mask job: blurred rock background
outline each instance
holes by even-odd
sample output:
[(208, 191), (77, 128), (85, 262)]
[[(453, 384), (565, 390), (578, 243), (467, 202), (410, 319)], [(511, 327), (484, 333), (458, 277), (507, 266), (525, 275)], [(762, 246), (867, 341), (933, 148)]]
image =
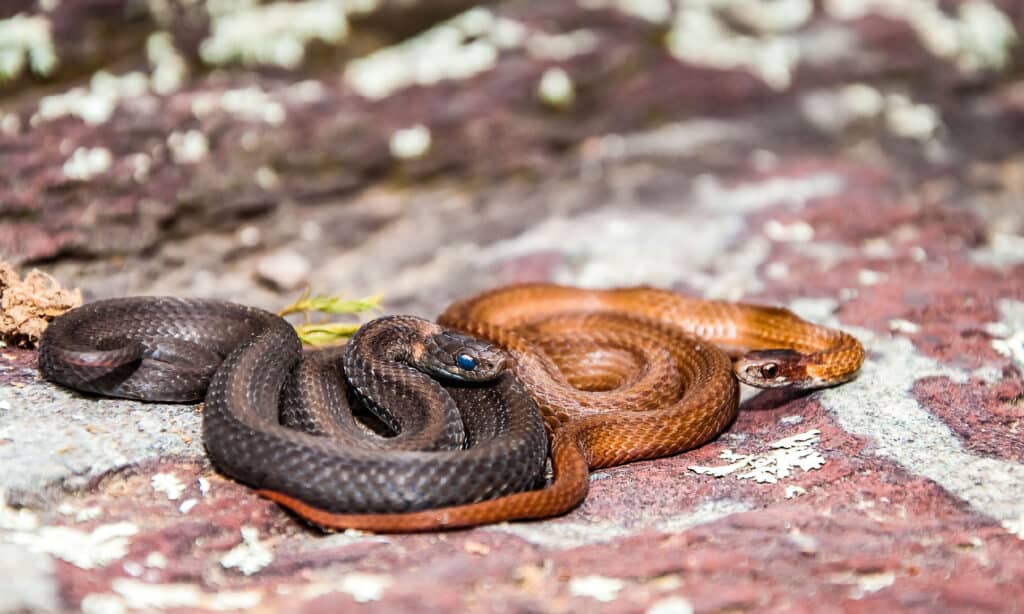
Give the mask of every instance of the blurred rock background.
[(793, 610), (1015, 611), (1024, 601), (1024, 383), (1024, 44), (1024, 5), (1014, 0), (574, 0), (488, 2), (382, 0), (10, 0), (0, 5), (0, 258), (25, 269), (38, 266), (91, 299), (130, 294), (214, 295), (277, 310), (306, 286), (355, 297), (382, 292), (385, 311), (433, 316), (450, 301), (495, 284), (540, 279), (591, 286), (654, 284), (710, 297), (770, 302), (858, 334), (872, 352), (861, 378), (846, 386), (797, 398), (751, 397), (728, 434), (692, 454), (596, 472), (587, 503), (563, 519), (422, 536), (322, 535), (212, 471), (201, 449), (198, 409), (85, 398), (37, 381), (32, 350), (0, 350), (0, 571), (0, 611), (315, 610), (355, 607), (382, 610), (690, 612)]

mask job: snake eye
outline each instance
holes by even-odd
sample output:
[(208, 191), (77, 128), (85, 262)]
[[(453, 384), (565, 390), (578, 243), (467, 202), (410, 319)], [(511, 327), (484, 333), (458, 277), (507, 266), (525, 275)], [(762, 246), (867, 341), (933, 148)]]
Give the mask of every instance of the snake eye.
[(470, 355), (463, 353), (456, 356), (456, 364), (462, 369), (466, 371), (472, 371), (477, 365), (477, 360)]
[(774, 363), (767, 363), (760, 368), (761, 376), (766, 379), (774, 379), (779, 373), (778, 365)]

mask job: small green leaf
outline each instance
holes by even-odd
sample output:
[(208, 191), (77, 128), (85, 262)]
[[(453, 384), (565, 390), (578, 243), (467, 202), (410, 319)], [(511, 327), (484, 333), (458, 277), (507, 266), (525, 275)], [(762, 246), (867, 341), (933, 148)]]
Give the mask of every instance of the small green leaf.
[(323, 345), (333, 343), (350, 337), (359, 329), (360, 324), (336, 323), (326, 323), (324, 324), (308, 324), (295, 326), (296, 331), (301, 341), (305, 344), (315, 346)]
[(349, 338), (356, 332), (361, 324), (323, 321), (314, 323), (310, 321), (310, 315), (313, 311), (334, 315), (348, 315), (361, 313), (379, 308), (382, 296), (377, 295), (355, 300), (344, 299), (340, 296), (322, 295), (311, 295), (308, 288), (297, 301), (277, 312), (281, 317), (302, 312), (306, 317), (306, 323), (294, 326), (300, 339), (304, 344), (315, 346), (330, 344)]
[(332, 314), (355, 314), (379, 308), (382, 297), (377, 295), (355, 300), (344, 299), (339, 296), (318, 295), (310, 296), (307, 290), (297, 301), (278, 312), (282, 316), (294, 313), (308, 313), (314, 311)]

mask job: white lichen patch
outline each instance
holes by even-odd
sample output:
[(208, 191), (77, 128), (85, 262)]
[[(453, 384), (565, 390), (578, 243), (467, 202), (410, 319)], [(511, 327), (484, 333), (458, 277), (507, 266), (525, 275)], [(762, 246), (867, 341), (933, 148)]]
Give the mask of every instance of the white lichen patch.
[(1004, 528), (1009, 532), (1015, 535), (1022, 540), (1024, 540), (1024, 512), (1023, 512), (1016, 518), (1012, 518), (1004, 520), (1001, 523)]
[(105, 71), (99, 71), (92, 76), (88, 87), (75, 87), (63, 93), (43, 97), (40, 101), (38, 110), (32, 117), (30, 121), (35, 124), (66, 116), (78, 117), (88, 124), (99, 124), (108, 120), (122, 101), (141, 97), (149, 92), (149, 77), (141, 72), (129, 72), (119, 76)]
[(757, 76), (773, 89), (784, 90), (790, 85), (793, 72), (800, 57), (800, 45), (794, 37), (782, 34), (773, 34), (756, 37), (732, 32), (711, 8), (684, 4), (679, 7), (672, 27), (666, 36), (666, 43), (671, 54), (681, 61), (691, 64), (725, 70), (744, 69)]
[[(505, 19), (499, 20), (487, 8), (477, 7), (465, 12), (397, 45), (380, 50), (350, 63), (345, 73), (346, 80), (363, 96), (373, 99), (383, 98), (400, 89), (413, 84), (429, 85), (445, 79), (465, 79), (491, 69), (497, 61), (499, 39), (506, 40), (513, 45), (522, 42), (524, 27), (517, 22)], [(496, 35), (500, 28), (504, 30), (505, 35)]]
[(672, 7), (669, 0), (578, 0), (578, 5), (589, 10), (614, 9), (624, 14), (646, 20), (653, 23), (666, 23), (672, 16)]
[(801, 496), (805, 495), (807, 491), (802, 487), (795, 485), (788, 485), (785, 489), (784, 495), (786, 499), (792, 499)]
[(887, 276), (881, 272), (868, 269), (860, 269), (857, 274), (857, 280), (860, 285), (865, 286), (873, 286), (878, 284), (885, 280)]
[(1024, 302), (1007, 299), (1002, 299), (997, 304), (1001, 318), (999, 322), (993, 323), (986, 327), (986, 331), (995, 338), (991, 342), (993, 349), (1000, 354), (1011, 359), (1019, 370), (1024, 374)]
[(209, 37), (201, 43), (199, 50), (201, 59), (208, 64), (221, 65), (231, 62), (240, 62), (246, 65), (267, 65), (290, 69), (298, 66), (304, 58), (306, 45), (314, 40), (336, 45), (346, 38), (349, 30), (347, 4), (344, 0), (309, 0), (297, 2), (279, 2), (258, 6), (245, 6), (235, 12), (224, 12), (211, 15), (211, 32)]
[(236, 117), (253, 121), (261, 121), (271, 125), (277, 125), (282, 123), (286, 116), (285, 107), (265, 92), (255, 87), (226, 90), (220, 96), (220, 108)]
[(91, 593), (84, 596), (79, 606), (82, 614), (124, 614), (127, 609), (123, 599), (115, 595), (103, 593)]
[(989, 1), (971, 0), (961, 3), (955, 16), (942, 10), (939, 0), (825, 0), (824, 7), (828, 13), (839, 19), (856, 19), (872, 13), (907, 22), (915, 32), (924, 47), (937, 56), (954, 60), (960, 69), (969, 72), (981, 70), (998, 70), (1006, 67), (1010, 60), (1012, 47), (1017, 43), (1019, 35), (1010, 19)]
[(885, 571), (873, 573), (861, 573), (853, 571), (832, 574), (829, 578), (830, 582), (851, 586), (850, 595), (851, 599), (860, 599), (868, 595), (884, 589), (894, 584), (896, 578), (894, 573)]
[(12, 531), (30, 531), (36, 529), (39, 525), (38, 517), (30, 510), (23, 508), (15, 508), (9, 507), (6, 503), (6, 493), (0, 488), (0, 529)]
[(877, 592), (894, 584), (896, 575), (892, 572), (879, 572), (868, 574), (859, 574), (856, 588), (851, 596), (856, 599), (858, 599), (866, 595)]
[(148, 61), (152, 69), (151, 78), (151, 85), (154, 92), (164, 95), (172, 93), (181, 87), (188, 75), (188, 64), (175, 46), (171, 36), (168, 32), (160, 31), (151, 34), (146, 41), (146, 53)]
[(0, 133), (10, 136), (15, 136), (20, 132), (22, 125), (21, 118), (15, 113), (7, 113), (0, 110)]
[(805, 117), (816, 127), (825, 132), (836, 133), (844, 130), (863, 121), (871, 121), (880, 117), (885, 109), (885, 98), (882, 92), (870, 85), (862, 83), (851, 83), (832, 90), (816, 90), (801, 96), (800, 107)]
[(44, 526), (35, 530), (14, 532), (1, 537), (6, 541), (24, 546), (33, 551), (49, 554), (57, 557), (82, 569), (92, 569), (104, 566), (125, 556), (130, 542), (129, 538), (138, 532), (137, 526), (128, 522), (102, 525), (87, 533), (71, 527), (59, 526)]
[(869, 84), (861, 83), (852, 83), (839, 88), (839, 96), (843, 107), (856, 117), (873, 117), (878, 115), (884, 107), (883, 95), (878, 90)]
[(242, 542), (233, 548), (220, 559), (221, 565), (228, 569), (236, 569), (245, 575), (253, 575), (271, 563), (274, 558), (269, 547), (259, 540), (258, 530), (252, 527), (241, 527)]
[(694, 197), (707, 207), (723, 208), (740, 213), (754, 212), (775, 205), (786, 205), (796, 210), (812, 200), (836, 195), (845, 187), (845, 183), (841, 177), (831, 173), (819, 173), (802, 177), (790, 177), (780, 176), (761, 181), (741, 183), (724, 186), (713, 175), (699, 175), (694, 182)]
[(153, 551), (146, 556), (144, 563), (146, 567), (157, 569), (162, 569), (166, 568), (168, 561), (167, 557), (162, 553), (158, 551)]
[(71, 155), (62, 166), (62, 173), (69, 179), (81, 181), (87, 181), (109, 170), (113, 161), (112, 153), (107, 149), (102, 147), (91, 148), (81, 147), (75, 149)]
[(276, 171), (270, 167), (265, 165), (259, 167), (254, 174), (254, 178), (257, 185), (261, 188), (268, 191), (273, 191), (279, 188), (281, 183), (280, 178)]
[(762, 32), (784, 32), (794, 30), (806, 24), (813, 14), (814, 4), (812, 0), (730, 0), (726, 2), (720, 0), (718, 4), (723, 7), (731, 18), (751, 30)]
[(382, 99), (403, 88), (414, 85), (431, 85), (440, 81), (467, 79), (493, 69), (501, 51), (523, 48), (534, 57), (561, 61), (595, 50), (598, 38), (591, 32), (583, 30), (566, 33), (552, 34), (531, 29), (521, 22), (498, 16), (485, 7), (475, 7), (396, 45), (382, 49), (349, 63), (344, 78), (360, 95), (372, 99)]
[(814, 236), (814, 230), (812, 226), (806, 222), (800, 221), (787, 224), (782, 223), (776, 220), (770, 220), (765, 223), (764, 228), (765, 235), (771, 240), (781, 242), (799, 242), (804, 243), (812, 240)]
[(392, 583), (392, 579), (387, 576), (377, 574), (351, 573), (343, 576), (338, 583), (337, 587), (340, 591), (348, 594), (358, 603), (364, 603), (381, 600), (384, 592)]
[(915, 334), (919, 332), (921, 328), (919, 324), (905, 319), (897, 318), (889, 320), (888, 327), (893, 332), (908, 334)]
[(525, 48), (528, 54), (537, 60), (564, 61), (596, 49), (599, 40), (596, 34), (589, 30), (581, 29), (562, 34), (550, 34), (543, 32), (533, 32), (525, 40)]
[(392, 135), (389, 142), (389, 149), (393, 157), (399, 160), (420, 158), (429, 151), (431, 143), (431, 134), (428, 128), (421, 123), (407, 128), (396, 130)]
[(211, 485), (208, 479), (203, 477), (199, 477), (197, 481), (199, 489), (201, 495), (205, 496), (210, 493)]
[(143, 153), (136, 153), (126, 157), (126, 161), (132, 170), (132, 179), (138, 183), (143, 183), (149, 178), (153, 165), (153, 158), (149, 154)]
[(749, 133), (741, 123), (699, 118), (686, 121), (661, 125), (654, 129), (627, 135), (609, 134), (585, 140), (581, 149), (586, 159), (596, 161), (626, 159), (641, 157), (682, 157), (698, 155), (708, 146), (721, 143), (741, 142)]
[(551, 67), (544, 72), (538, 84), (537, 93), (540, 100), (546, 105), (556, 109), (562, 109), (572, 105), (575, 95), (575, 89), (571, 78), (564, 69), (557, 67)]
[(819, 547), (818, 540), (812, 536), (804, 533), (799, 530), (794, 528), (789, 531), (786, 535), (787, 540), (796, 546), (802, 554), (812, 555), (818, 552)]
[(618, 594), (625, 586), (625, 582), (620, 579), (596, 575), (591, 575), (571, 579), (569, 582), (569, 591), (572, 595), (577, 596), (589, 597), (601, 602), (610, 602), (614, 600)]
[(971, 261), (988, 266), (999, 268), (1013, 267), (1024, 262), (1024, 236), (1007, 232), (994, 231), (989, 237), (987, 244), (981, 248), (973, 249), (969, 253)]
[(765, 266), (765, 277), (772, 279), (784, 279), (790, 275), (790, 265), (783, 262), (769, 262), (767, 266)]
[(27, 66), (31, 73), (40, 76), (49, 76), (59, 64), (58, 59), (52, 38), (51, 23), (48, 18), (41, 16), (28, 16), (19, 14), (7, 19), (0, 20), (0, 83), (21, 76)]
[(96, 519), (100, 517), (102, 513), (102, 509), (98, 506), (90, 506), (75, 511), (74, 518), (76, 522), (88, 522)]
[(893, 258), (896, 254), (892, 243), (886, 239), (882, 238), (873, 238), (864, 241), (861, 248), (863, 253), (867, 258), (876, 259), (882, 259)]
[(289, 97), (297, 102), (308, 104), (322, 100), (326, 96), (327, 90), (322, 82), (316, 80), (310, 79), (297, 82), (288, 86), (287, 93)]
[(167, 144), (172, 154), (173, 160), (179, 164), (195, 164), (207, 158), (209, 151), (209, 144), (206, 135), (197, 129), (184, 132), (173, 131), (167, 138)]
[(886, 97), (886, 123), (890, 131), (897, 136), (920, 140), (927, 140), (933, 137), (938, 129), (942, 126), (941, 116), (936, 108), (930, 105), (912, 102), (908, 97), (901, 94), (891, 94)]
[(205, 93), (196, 95), (192, 100), (191, 109), (192, 114), (199, 120), (219, 112), (225, 112), (240, 120), (255, 122), (260, 122), (272, 125), (280, 125), (286, 118), (286, 109), (284, 105), (268, 93), (256, 87), (230, 89), (220, 93)]
[(127, 575), (133, 577), (138, 577), (146, 570), (140, 562), (129, 560), (122, 563), (122, 568)]
[(933, 140), (943, 127), (942, 117), (936, 107), (914, 101), (904, 93), (885, 93), (869, 85), (861, 83), (853, 83), (831, 90), (817, 90), (804, 95), (800, 101), (802, 113), (813, 125), (824, 132), (838, 133), (865, 122), (876, 122), (885, 125), (889, 132), (897, 136), (925, 142)]
[(164, 493), (169, 500), (178, 500), (186, 487), (175, 474), (165, 473), (157, 473), (152, 476), (151, 481), (151, 485), (154, 491)]
[(695, 610), (692, 602), (683, 597), (677, 596), (672, 596), (660, 599), (652, 604), (645, 612), (645, 614), (693, 614)]
[(1011, 358), (1018, 368), (1024, 370), (1024, 331), (1019, 330), (1013, 334), (1004, 338), (992, 340), (992, 345), (993, 349), (1002, 355)]
[(958, 31), (960, 42), (960, 53), (958, 57), (962, 66), (968, 70), (987, 69), (1002, 69), (1008, 66), (1011, 58), (1011, 49), (1019, 43), (1019, 35), (1010, 19), (990, 2), (970, 1), (960, 5)]
[(816, 447), (819, 442), (820, 432), (817, 428), (770, 443), (772, 451), (764, 454), (756, 455), (745, 455), (737, 454), (730, 450), (723, 451), (719, 457), (731, 463), (727, 465), (714, 467), (690, 466), (690, 470), (698, 474), (722, 477), (743, 471), (735, 476), (739, 479), (750, 479), (760, 483), (775, 483), (790, 476), (793, 470), (798, 468), (805, 472), (821, 468), (825, 463), (825, 459)]
[(113, 593), (94, 593), (86, 596), (82, 602), (82, 611), (87, 614), (109, 614), (130, 611), (149, 611), (182, 608), (192, 608), (216, 611), (238, 611), (256, 607), (262, 602), (262, 594), (257, 591), (219, 591), (215, 593), (204, 592), (196, 585), (180, 583), (176, 584), (153, 584), (125, 578), (117, 578), (112, 581), (111, 586)]

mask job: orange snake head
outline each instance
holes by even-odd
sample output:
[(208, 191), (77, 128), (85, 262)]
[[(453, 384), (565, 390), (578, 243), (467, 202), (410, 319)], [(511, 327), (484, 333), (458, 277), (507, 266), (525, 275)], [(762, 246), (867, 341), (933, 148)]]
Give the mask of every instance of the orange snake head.
[(417, 354), (417, 366), (423, 371), (431, 375), (447, 379), (465, 382), (484, 382), (494, 380), (505, 370), (508, 363), (508, 356), (503, 350), (484, 341), (455, 332), (445, 330), (426, 338)]
[(780, 388), (787, 387), (805, 389), (820, 387), (824, 384), (812, 375), (807, 368), (807, 356), (796, 351), (787, 349), (751, 351), (736, 360), (733, 368), (738, 379), (748, 385), (760, 388)]

